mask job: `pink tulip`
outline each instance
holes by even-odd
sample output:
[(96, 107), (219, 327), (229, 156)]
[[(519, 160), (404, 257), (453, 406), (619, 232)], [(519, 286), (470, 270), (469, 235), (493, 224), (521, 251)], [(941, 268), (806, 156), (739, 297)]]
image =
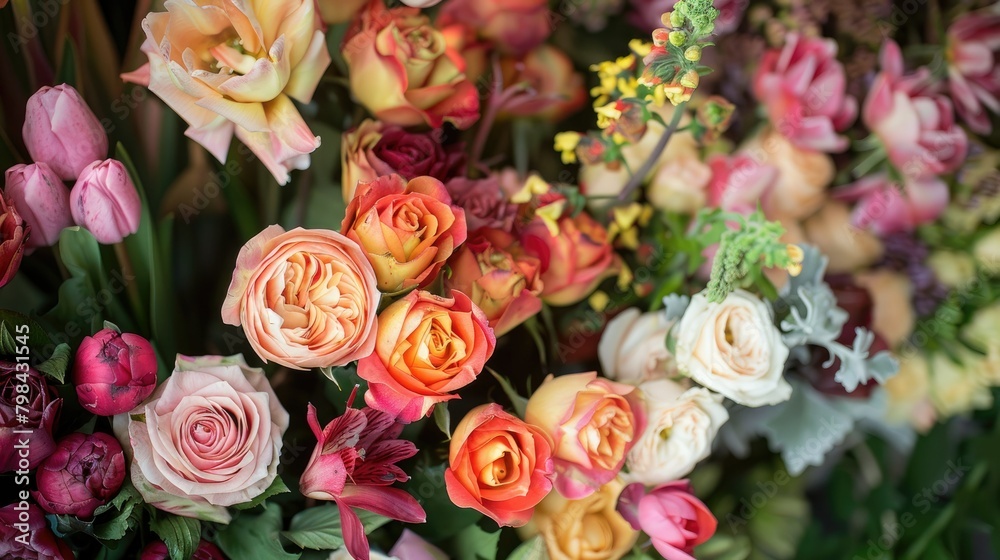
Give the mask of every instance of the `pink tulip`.
[(126, 476), (125, 457), (122, 447), (114, 437), (104, 433), (96, 432), (92, 434), (74, 433), (58, 442), (55, 452), (40, 465), (36, 473), (36, 482), (38, 489), (33, 495), (41, 507), (50, 513), (74, 515), (81, 518), (90, 518), (97, 507), (107, 503), (119, 490)]
[(1000, 64), (1000, 11), (992, 8), (966, 14), (956, 19), (949, 28), (947, 33), (948, 71), (950, 92), (957, 112), (974, 132), (986, 135), (990, 134), (992, 127), (986, 109), (996, 114), (1000, 112), (1000, 75), (997, 69)]
[(37, 163), (29, 165), (18, 164), (8, 169), (5, 175), (5, 192), (32, 230), (26, 244), (27, 249), (54, 245), (58, 240), (62, 229), (73, 225), (69, 202), (70, 191), (51, 167), (45, 163)]
[(108, 159), (101, 162), (93, 162), (82, 171), (70, 194), (71, 213), (76, 224), (88, 229), (101, 244), (112, 244), (121, 242), (123, 238), (138, 231), (141, 209), (141, 201), (137, 190), (123, 164), (115, 159)]
[(852, 223), (857, 227), (869, 230), (880, 236), (903, 231), (911, 231), (919, 225), (935, 220), (948, 204), (949, 194), (947, 185), (935, 176), (917, 180), (908, 180), (901, 186), (890, 179), (887, 175), (880, 174), (866, 177), (835, 192), (834, 197), (840, 200), (857, 203), (852, 213)]
[(73, 369), (73, 380), (80, 403), (87, 411), (100, 416), (110, 416), (130, 411), (136, 407), (154, 391), (157, 379), (157, 363), (155, 351), (147, 340), (136, 334), (122, 333), (110, 328), (105, 328), (91, 337), (85, 337), (78, 348)]
[(840, 152), (847, 148), (847, 139), (836, 133), (847, 128), (857, 116), (857, 101), (846, 93), (846, 81), (844, 67), (837, 59), (837, 43), (831, 39), (802, 37), (795, 33), (790, 33), (782, 49), (772, 49), (766, 52), (754, 78), (754, 95), (763, 103), (774, 126), (797, 147), (827, 152)]
[(957, 125), (951, 103), (948, 99), (930, 89), (930, 70), (923, 66), (912, 74), (904, 75), (902, 53), (894, 41), (887, 41), (883, 46), (880, 56), (882, 71), (875, 79), (864, 105), (862, 118), (865, 124), (881, 141), (892, 164), (906, 177), (919, 180), (956, 170), (965, 160), (968, 141), (964, 130)]
[(650, 537), (654, 547), (665, 560), (694, 560), (693, 548), (711, 539), (717, 528), (717, 520), (702, 501), (693, 495), (688, 480), (680, 480), (660, 486), (646, 493), (640, 483), (628, 485), (621, 494), (618, 510), (632, 525), (637, 530), (642, 530)]
[(77, 91), (72, 86), (62, 84), (54, 87), (43, 87), (29, 98), (26, 108), (25, 120), (22, 131), (24, 141), (33, 161), (47, 163), (62, 180), (75, 180), (87, 165), (106, 156), (108, 151), (108, 138), (100, 122)]

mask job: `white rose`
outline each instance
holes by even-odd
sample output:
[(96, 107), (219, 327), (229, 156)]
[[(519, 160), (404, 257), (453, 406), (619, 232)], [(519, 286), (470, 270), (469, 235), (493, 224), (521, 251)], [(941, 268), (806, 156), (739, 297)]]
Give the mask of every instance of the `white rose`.
[(775, 327), (768, 305), (745, 290), (736, 290), (720, 303), (710, 303), (704, 293), (695, 295), (676, 328), (675, 358), (680, 372), (706, 387), (740, 404), (752, 407), (777, 404), (790, 398), (791, 387), (782, 376), (789, 351), (782, 340), (780, 331)]
[(676, 362), (666, 345), (666, 339), (673, 321), (668, 321), (663, 311), (642, 313), (636, 308), (629, 308), (608, 322), (598, 346), (598, 354), (605, 377), (627, 384), (637, 385), (645, 381), (673, 376), (677, 374)]
[(680, 479), (692, 471), (695, 465), (710, 455), (712, 443), (719, 429), (730, 418), (726, 409), (721, 403), (722, 397), (703, 388), (685, 389), (682, 385), (666, 379), (644, 382), (639, 388), (645, 396), (647, 423), (645, 430), (637, 440), (627, 456), (626, 462), (629, 471), (626, 477), (629, 482), (640, 482), (650, 487)]

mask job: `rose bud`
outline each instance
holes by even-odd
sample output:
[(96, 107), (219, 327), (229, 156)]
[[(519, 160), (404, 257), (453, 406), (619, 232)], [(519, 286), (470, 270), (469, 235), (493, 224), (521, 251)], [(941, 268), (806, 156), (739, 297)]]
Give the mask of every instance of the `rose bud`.
[(75, 357), (72, 377), (80, 403), (87, 411), (100, 416), (111, 416), (132, 410), (150, 395), (155, 388), (157, 379), (157, 361), (155, 351), (147, 340), (137, 334), (123, 333), (111, 328), (105, 328), (91, 337), (85, 337), (78, 348)]
[(8, 283), (16, 273), (19, 268), (30, 228), (5, 194), (0, 196), (0, 287)]
[[(52, 434), (63, 401), (48, 384), (46, 377), (32, 367), (23, 372), (14, 362), (2, 361), (0, 365), (0, 473), (16, 470), (31, 470), (54, 452), (56, 446)], [(26, 452), (27, 457), (20, 457), (15, 444), (25, 437), (23, 433), (19, 435), (15, 430), (31, 431)]]
[(54, 87), (43, 87), (30, 97), (27, 103), (24, 123), (22, 131), (24, 142), (33, 161), (47, 163), (62, 180), (75, 180), (90, 163), (106, 157), (108, 150), (108, 138), (100, 122), (77, 91), (72, 86), (62, 84)]
[(71, 560), (76, 558), (69, 546), (63, 541), (57, 538), (48, 525), (44, 512), (33, 504), (28, 504), (26, 509), (16, 502), (0, 509), (0, 558), (9, 559)]
[(542, 429), (554, 441), (553, 454), (556, 472), (555, 487), (564, 496), (570, 499), (577, 499), (591, 494), (616, 477), (626, 460), (626, 456), (645, 427), (644, 407), (640, 396), (634, 387), (599, 378), (595, 372), (555, 376), (549, 375), (529, 399), (525, 413), (525, 421)]
[(25, 221), (31, 227), (31, 233), (25, 247), (30, 248), (54, 245), (58, 240), (62, 229), (73, 225), (69, 204), (70, 192), (49, 165), (42, 162), (28, 165), (19, 164), (8, 169), (5, 175), (5, 193), (19, 210)]
[[(227, 560), (227, 558), (216, 545), (202, 539), (190, 560)], [(170, 560), (170, 556), (166, 544), (162, 541), (157, 540), (146, 546), (141, 552), (139, 560)]]
[(115, 437), (98, 432), (92, 434), (74, 433), (58, 442), (55, 452), (42, 463), (36, 472), (36, 482), (38, 489), (33, 496), (40, 506), (49, 513), (74, 515), (80, 518), (90, 518), (96, 508), (108, 502), (120, 489), (126, 474), (124, 451)]
[(82, 171), (70, 194), (71, 211), (74, 220), (77, 224), (89, 230), (101, 244), (112, 244), (121, 242), (123, 238), (136, 232), (139, 226), (141, 209), (141, 201), (136, 187), (122, 163), (112, 158), (101, 162), (93, 162)]
[(551, 491), (553, 467), (551, 443), (541, 429), (526, 423), (504, 411), (500, 405), (494, 403), (477, 407), (470, 411), (457, 426), (450, 442), (449, 466), (444, 475), (448, 495), (456, 506), (477, 510), (503, 526), (521, 526), (527, 523), (535, 506)]

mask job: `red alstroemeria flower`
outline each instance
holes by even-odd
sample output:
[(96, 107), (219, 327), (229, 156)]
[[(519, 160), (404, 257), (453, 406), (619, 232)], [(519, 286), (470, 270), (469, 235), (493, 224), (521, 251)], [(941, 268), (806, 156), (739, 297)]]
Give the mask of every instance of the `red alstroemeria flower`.
[(359, 560), (368, 560), (370, 549), (363, 525), (352, 508), (359, 508), (407, 523), (424, 523), (427, 515), (416, 499), (403, 490), (391, 487), (392, 483), (406, 481), (409, 477), (396, 463), (414, 456), (418, 451), (411, 441), (397, 439), (404, 427), (393, 416), (371, 408), (355, 409), (350, 407), (358, 390), (356, 386), (348, 401), (345, 413), (321, 428), (314, 405), (308, 405), (307, 421), (319, 441), (300, 480), (300, 491), (307, 497), (322, 500), (331, 500), (337, 503), (341, 517), (345, 544), (352, 557)]

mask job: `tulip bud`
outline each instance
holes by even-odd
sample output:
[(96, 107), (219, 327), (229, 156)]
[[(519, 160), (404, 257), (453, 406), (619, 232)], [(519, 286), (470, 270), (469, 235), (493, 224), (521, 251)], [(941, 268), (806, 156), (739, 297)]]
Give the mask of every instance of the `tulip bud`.
[(19, 164), (8, 169), (5, 176), (5, 192), (18, 209), (31, 229), (31, 233), (25, 247), (32, 248), (54, 245), (58, 240), (62, 229), (73, 225), (69, 204), (69, 190), (51, 167), (45, 163), (35, 163), (29, 165)]
[(108, 151), (108, 139), (105, 131), (97, 118), (77, 91), (72, 86), (62, 84), (54, 87), (43, 87), (30, 97), (27, 103), (22, 135), (29, 153), (34, 161), (48, 163), (59, 177), (65, 180), (75, 180), (87, 165), (106, 156)]
[(91, 337), (85, 337), (77, 350), (73, 370), (73, 380), (80, 403), (87, 411), (100, 416), (110, 416), (131, 411), (150, 395), (155, 388), (157, 376), (157, 362), (155, 352), (149, 342), (139, 335), (119, 332), (115, 329), (105, 328)]
[(11, 280), (19, 268), (23, 254), (24, 248), (30, 229), (8, 197), (0, 194), (0, 288)]
[(81, 518), (91, 517), (96, 508), (107, 503), (119, 490), (124, 480), (126, 472), (123, 449), (114, 436), (97, 432), (92, 434), (74, 433), (58, 442), (55, 452), (42, 463), (36, 472), (37, 491), (32, 493), (40, 507), (49, 513), (74, 515)]
[(112, 158), (101, 162), (93, 162), (82, 171), (70, 194), (71, 212), (76, 224), (88, 229), (101, 244), (119, 243), (128, 235), (135, 233), (138, 229), (140, 220), (141, 200), (134, 184), (122, 163)]

